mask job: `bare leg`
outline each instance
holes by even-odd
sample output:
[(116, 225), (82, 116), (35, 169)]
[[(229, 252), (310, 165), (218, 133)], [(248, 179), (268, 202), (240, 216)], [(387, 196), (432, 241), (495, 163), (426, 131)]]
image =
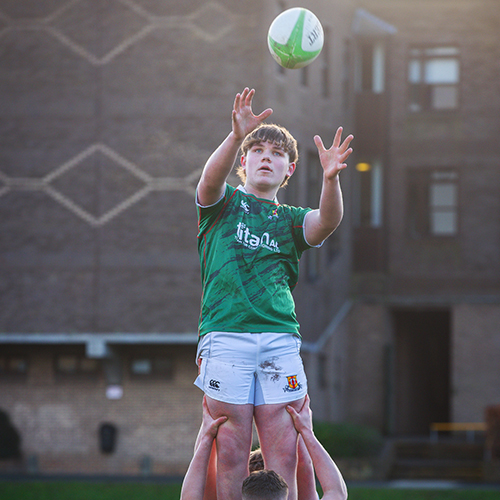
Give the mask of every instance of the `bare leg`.
[(218, 498), (224, 500), (241, 500), (241, 488), (243, 480), (248, 476), (248, 461), (251, 448), (253, 412), (254, 408), (252, 404), (237, 405), (221, 402), (207, 397), (208, 408), (212, 417), (216, 418), (225, 414), (229, 419), (219, 429), (216, 440), (217, 446), (217, 477), (216, 486)]
[(289, 487), (289, 500), (297, 500), (297, 480), (296, 476), (297, 462), (297, 447), (298, 435), (291, 419), (285, 408), (289, 404), (299, 411), (302, 407), (305, 398), (289, 403), (262, 405), (255, 407), (255, 420), (265, 465), (266, 469), (272, 469), (281, 475), (285, 480)]

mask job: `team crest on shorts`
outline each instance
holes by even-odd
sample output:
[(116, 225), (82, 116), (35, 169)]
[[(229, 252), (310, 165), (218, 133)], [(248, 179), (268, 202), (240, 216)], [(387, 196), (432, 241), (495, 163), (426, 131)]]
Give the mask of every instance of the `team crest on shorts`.
[(293, 392), (298, 391), (301, 389), (302, 385), (298, 382), (297, 377), (297, 375), (294, 375), (290, 376), (286, 376), (288, 384), (283, 388), (284, 392)]

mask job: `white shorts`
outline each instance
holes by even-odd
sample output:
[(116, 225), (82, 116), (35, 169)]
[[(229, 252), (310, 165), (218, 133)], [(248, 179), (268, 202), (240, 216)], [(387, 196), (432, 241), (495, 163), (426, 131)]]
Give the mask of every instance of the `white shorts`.
[(285, 403), (303, 398), (307, 393), (307, 381), (300, 353), (301, 340), (297, 335), (280, 333), (235, 333), (213, 332), (203, 336), (199, 342), (197, 356), (199, 374), (194, 384), (202, 390), (212, 399), (233, 404), (251, 404), (255, 405)]

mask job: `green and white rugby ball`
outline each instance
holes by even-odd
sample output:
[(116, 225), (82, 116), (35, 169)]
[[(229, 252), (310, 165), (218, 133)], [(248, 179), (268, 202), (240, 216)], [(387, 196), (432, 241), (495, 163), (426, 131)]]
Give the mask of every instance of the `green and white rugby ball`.
[(276, 17), (269, 28), (268, 37), (268, 44), (271, 55), (282, 67), (289, 69), (294, 69), (301, 68), (309, 64), (318, 57), (322, 49), (324, 41), (324, 34), (322, 26), (319, 20), (312, 12), (305, 8), (297, 7), (284, 11)]

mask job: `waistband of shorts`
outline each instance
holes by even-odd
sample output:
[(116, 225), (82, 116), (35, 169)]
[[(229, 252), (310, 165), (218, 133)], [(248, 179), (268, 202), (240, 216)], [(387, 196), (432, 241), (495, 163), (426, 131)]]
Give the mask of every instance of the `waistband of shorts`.
[(299, 338), (301, 338), (300, 334), (296, 332), (271, 332), (273, 331), (265, 332), (239, 332), (217, 331), (210, 331), (212, 332), (208, 332), (205, 334), (200, 336), (200, 339), (201, 338), (207, 335), (212, 335), (220, 333), (221, 334), (247, 335), (264, 335), (268, 334), (277, 335), (290, 335), (295, 336)]

